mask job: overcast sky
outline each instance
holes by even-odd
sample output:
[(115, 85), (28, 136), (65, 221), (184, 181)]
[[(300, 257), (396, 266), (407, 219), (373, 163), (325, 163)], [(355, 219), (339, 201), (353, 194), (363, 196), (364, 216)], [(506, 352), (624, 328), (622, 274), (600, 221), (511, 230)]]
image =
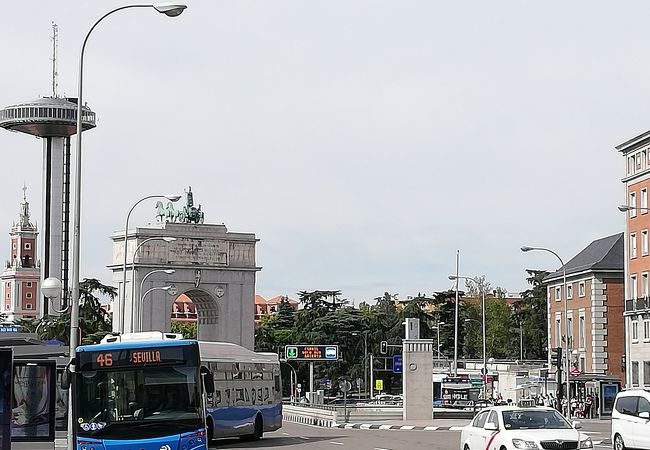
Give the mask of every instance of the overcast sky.
[[(462, 275), (485, 275), (492, 284), (516, 293), (526, 288), (526, 268), (556, 269), (559, 265), (550, 253), (521, 253), (520, 245), (549, 246), (567, 260), (595, 239), (623, 231), (624, 219), (615, 207), (624, 201), (623, 159), (614, 146), (650, 128), (650, 36), (650, 2), (554, 1), (541, 2), (396, 0), (285, 0), (189, 1), (189, 9), (173, 20), (147, 9), (123, 11), (107, 19), (94, 32), (86, 51), (84, 98), (98, 116), (98, 127), (84, 135), (82, 243), (81, 276), (110, 281), (111, 233), (121, 229), (130, 206), (146, 194), (181, 193), (190, 184), (210, 223), (225, 223), (230, 231), (254, 232), (259, 239), (257, 292), (266, 297), (315, 289), (339, 289), (357, 304), (389, 291), (402, 297), (449, 288), (448, 275), (455, 272), (456, 249), (460, 250)], [(123, 1), (25, 1), (4, 3), (0, 17), (0, 106), (51, 95), (51, 20), (59, 25), (59, 94), (76, 97), (78, 54), (83, 37), (94, 20)], [(25, 181), (34, 216), (40, 220), (42, 145), (36, 138), (0, 130), (1, 185), (0, 231), (9, 256), (8, 230), (17, 215)], [(141, 225), (155, 221), (154, 202), (136, 208), (130, 223)]]

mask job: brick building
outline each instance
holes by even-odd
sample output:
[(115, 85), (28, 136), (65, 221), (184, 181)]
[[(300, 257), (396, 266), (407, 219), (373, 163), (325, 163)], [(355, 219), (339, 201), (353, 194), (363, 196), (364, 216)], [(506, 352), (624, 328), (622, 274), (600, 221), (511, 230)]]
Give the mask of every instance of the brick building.
[[(567, 282), (566, 295), (569, 326), (569, 356), (571, 369), (583, 373), (614, 376), (624, 381), (621, 360), (624, 353), (624, 322), (623, 318), (624, 294), (624, 276), (623, 267), (624, 237), (622, 232), (614, 235), (595, 240), (565, 264)], [(562, 294), (563, 273), (561, 269), (547, 276), (544, 280), (547, 287), (549, 333), (549, 347), (561, 347), (566, 351), (566, 326), (564, 310), (564, 302), (565, 298)]]
[(40, 269), (37, 258), (37, 238), (38, 232), (36, 226), (30, 222), (29, 204), (26, 199), (26, 187), (23, 188), (24, 194), (18, 222), (14, 222), (10, 230), (10, 245), (9, 258), (6, 262), (0, 279), (2, 283), (2, 313), (6, 321), (12, 322), (24, 318), (36, 318), (42, 316), (42, 303), (40, 299)]
[(623, 181), (625, 189), (625, 206), (630, 208), (625, 215), (625, 290), (626, 362), (627, 374), (626, 385), (630, 387), (637, 386), (650, 388), (650, 317), (649, 284), (650, 263), (648, 233), (650, 226), (650, 214), (648, 214), (648, 190), (650, 186), (650, 130), (615, 147), (623, 155), (625, 164)]

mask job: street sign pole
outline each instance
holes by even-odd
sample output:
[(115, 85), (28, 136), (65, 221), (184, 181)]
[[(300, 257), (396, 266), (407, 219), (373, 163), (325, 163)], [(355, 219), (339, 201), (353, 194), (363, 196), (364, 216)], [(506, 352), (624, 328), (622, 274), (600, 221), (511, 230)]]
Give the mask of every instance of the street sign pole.
[(310, 361), (309, 369), (310, 383), (310, 390), (312, 398), (313, 398), (314, 388), (314, 362), (312, 361)]
[(370, 391), (370, 395), (369, 399), (372, 400), (374, 397), (374, 373), (373, 366), (374, 368), (373, 360), (373, 356), (374, 355), (370, 354), (370, 385), (369, 387)]

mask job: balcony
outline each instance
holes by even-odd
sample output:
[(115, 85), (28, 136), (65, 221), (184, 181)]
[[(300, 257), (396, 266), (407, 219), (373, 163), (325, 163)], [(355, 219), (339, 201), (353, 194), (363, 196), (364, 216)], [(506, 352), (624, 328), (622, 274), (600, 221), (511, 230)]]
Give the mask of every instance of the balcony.
[(648, 296), (634, 299), (625, 299), (625, 313), (633, 313), (646, 312), (650, 313), (650, 299)]

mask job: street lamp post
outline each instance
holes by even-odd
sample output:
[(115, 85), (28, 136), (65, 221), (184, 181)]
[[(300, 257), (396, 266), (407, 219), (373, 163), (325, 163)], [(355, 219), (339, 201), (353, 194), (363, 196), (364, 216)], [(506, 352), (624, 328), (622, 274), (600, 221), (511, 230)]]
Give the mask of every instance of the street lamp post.
[(486, 338), (486, 313), (485, 290), (483, 287), (479, 286), (475, 279), (470, 277), (464, 276), (449, 276), (449, 280), (456, 280), (458, 284), (458, 279), (464, 279), (476, 284), (480, 288), (481, 294), (482, 324), (482, 337), (483, 373), (482, 379), (483, 387), (483, 395), (485, 400), (487, 397), (487, 373)]
[[(116, 8), (106, 13), (91, 26), (84, 39), (81, 48), (79, 62), (79, 69), (76, 124), (76, 149), (74, 175), (74, 218), (72, 251), (73, 261), (71, 273), (72, 297), (71, 314), (70, 319), (71, 323), (70, 338), (70, 363), (71, 371), (75, 370), (74, 364), (78, 342), (79, 316), (79, 303), (80, 291), (79, 287), (80, 263), (80, 230), (81, 208), (81, 182), (82, 178), (81, 167), (83, 99), (83, 67), (85, 47), (92, 32), (103, 19), (114, 13), (125, 9), (151, 7), (160, 13), (173, 17), (180, 15), (186, 7), (185, 5), (177, 5), (167, 4), (163, 5), (143, 4), (134, 4)], [(72, 401), (72, 388), (68, 397), (69, 401), (67, 442), (67, 450), (75, 450), (74, 438), (76, 425), (73, 420)]]
[[(151, 275), (157, 273), (162, 273), (171, 274), (175, 273), (175, 269), (156, 269), (147, 273), (142, 279), (139, 288), (138, 294), (141, 294), (145, 280)], [(138, 307), (139, 314), (138, 323), (139, 327), (138, 328), (138, 332), (142, 331), (143, 304), (144, 295), (139, 298)]]
[(565, 363), (566, 391), (567, 407), (567, 415), (570, 419), (571, 395), (570, 391), (569, 370), (570, 348), (569, 337), (571, 333), (569, 326), (568, 313), (567, 283), (566, 274), (566, 267), (561, 257), (555, 252), (547, 248), (524, 246), (520, 248), (523, 252), (527, 252), (535, 250), (548, 252), (554, 255), (559, 260), (562, 267), (563, 275), (563, 285), (564, 307), (566, 340)]
[(368, 330), (361, 332), (352, 332), (352, 336), (362, 336), (364, 343), (364, 362), (363, 367), (364, 365), (364, 394), (367, 399), (368, 395), (368, 380), (367, 376), (368, 372), (367, 367), (367, 336)]
[[(625, 332), (625, 369), (624, 367), (625, 375), (625, 381), (626, 387), (631, 386), (631, 356), (630, 358), (631, 351), (629, 334)], [(640, 207), (624, 205), (619, 205), (617, 210), (624, 212), (640, 210), (645, 211), (650, 211), (650, 208), (646, 207)], [(626, 244), (625, 262), (625, 275), (629, 276), (629, 257), (627, 253), (627, 246)], [(633, 292), (629, 292), (629, 285), (626, 279), (625, 284), (625, 298), (629, 295), (633, 294)], [(625, 232), (626, 240), (630, 233), (629, 228), (630, 221), (626, 220)], [(629, 330), (629, 317), (625, 317), (626, 326)], [(646, 295), (645, 291), (643, 295)]]
[[(149, 289), (142, 295), (140, 299), (140, 304), (142, 310), (144, 300), (146, 296), (150, 293), (159, 290), (164, 291), (168, 291), (173, 287), (169, 285), (165, 286), (159, 287), (153, 287)], [(142, 328), (142, 320), (143, 314), (140, 314), (140, 325), (139, 323), (140, 331)], [(168, 269), (171, 270), (173, 269)]]
[(131, 280), (131, 300), (133, 305), (131, 315), (131, 332), (135, 332), (135, 318), (138, 311), (135, 310), (136, 303), (135, 302), (135, 259), (139, 250), (145, 243), (156, 240), (162, 240), (168, 243), (177, 240), (173, 237), (152, 237), (142, 241), (135, 249), (133, 255), (131, 271), (132, 275)]
[[(120, 304), (120, 312), (119, 316), (120, 320), (118, 325), (123, 334), (125, 331), (125, 325), (126, 319), (125, 314), (126, 290), (127, 274), (126, 276), (127, 258), (128, 228), (130, 216), (137, 205), (146, 200), (154, 198), (165, 198), (173, 202), (177, 201), (182, 197), (179, 195), (148, 195), (139, 200), (132, 206), (127, 215), (125, 225), (123, 250), (124, 254), (123, 263), (123, 275), (122, 294)], [(135, 252), (134, 250), (133, 259), (133, 263), (135, 258)], [(131, 302), (133, 303), (135, 299), (131, 298)]]

